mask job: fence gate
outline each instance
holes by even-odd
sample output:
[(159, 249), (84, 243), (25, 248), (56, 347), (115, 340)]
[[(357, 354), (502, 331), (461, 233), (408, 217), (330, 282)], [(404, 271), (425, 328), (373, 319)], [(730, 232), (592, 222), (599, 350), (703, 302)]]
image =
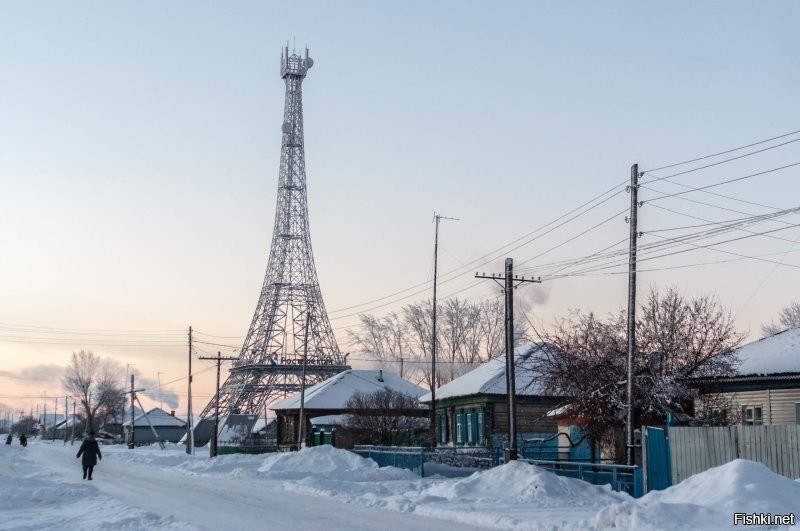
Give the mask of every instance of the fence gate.
[(643, 456), (645, 492), (653, 490), (662, 490), (668, 488), (672, 483), (670, 451), (666, 429), (657, 427), (645, 427), (644, 438), (644, 449)]

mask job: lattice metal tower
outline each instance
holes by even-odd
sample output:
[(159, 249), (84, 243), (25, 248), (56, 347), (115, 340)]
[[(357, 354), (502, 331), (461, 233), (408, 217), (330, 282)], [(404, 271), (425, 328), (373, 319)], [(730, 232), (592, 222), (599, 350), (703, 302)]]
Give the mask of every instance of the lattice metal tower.
[(287, 47), (281, 53), (281, 76), (285, 82), (285, 104), (276, 213), (271, 247), (265, 279), (253, 318), (238, 359), (234, 361), (227, 380), (201, 414), (203, 418), (213, 417), (218, 399), (221, 417), (241, 413), (260, 414), (268, 403), (300, 390), (303, 355), (307, 352), (306, 385), (311, 385), (349, 368), (337, 345), (324, 305), (313, 258), (309, 227), (306, 188), (302, 101), (302, 82), (313, 63), (306, 48), (304, 58)]

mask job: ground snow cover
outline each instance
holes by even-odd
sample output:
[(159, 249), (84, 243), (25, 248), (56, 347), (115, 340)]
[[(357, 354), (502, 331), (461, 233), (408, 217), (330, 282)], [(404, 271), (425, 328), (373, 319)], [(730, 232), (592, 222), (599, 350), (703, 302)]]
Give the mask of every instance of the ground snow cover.
[(774, 474), (761, 464), (739, 460), (692, 477), (668, 490), (651, 493), (638, 500), (603, 487), (560, 476), (518, 461), (460, 478), (438, 476), (421, 478), (406, 470), (377, 466), (373, 461), (329, 446), (307, 448), (299, 452), (264, 455), (225, 455), (210, 460), (205, 451), (191, 457), (180, 447), (127, 449), (123, 447), (103, 447), (104, 457), (95, 472), (95, 482), (82, 481), (75, 447), (33, 440), (28, 448), (0, 445), (0, 529), (88, 529), (168, 530), (232, 528), (243, 529), (303, 529), (307, 531), (342, 529), (408, 529), (464, 530), (485, 528), (517, 530), (594, 529), (733, 529), (733, 512), (784, 514), (800, 510), (800, 483)]
[[(775, 474), (761, 463), (739, 459), (690, 477), (677, 485), (663, 491), (654, 491), (637, 500), (629, 500), (621, 504), (607, 507), (598, 514), (593, 523), (596, 528), (616, 527), (626, 529), (734, 529), (743, 527), (734, 525), (733, 513), (741, 513), (800, 514), (800, 482)], [(800, 529), (797, 519), (794, 529)]]

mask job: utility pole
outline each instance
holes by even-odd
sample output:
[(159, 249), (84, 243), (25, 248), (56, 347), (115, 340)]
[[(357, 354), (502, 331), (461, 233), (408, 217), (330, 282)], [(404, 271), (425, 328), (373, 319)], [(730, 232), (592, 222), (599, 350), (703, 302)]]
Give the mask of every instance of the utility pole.
[(634, 359), (636, 347), (636, 322), (635, 318), (636, 302), (636, 262), (638, 230), (637, 215), (639, 205), (638, 200), (638, 179), (639, 175), (638, 164), (632, 164), (631, 169), (631, 184), (628, 189), (631, 197), (630, 215), (629, 222), (630, 228), (629, 261), (628, 310), (627, 329), (628, 341), (627, 364), (627, 405), (626, 431), (627, 465), (633, 465), (634, 461)]
[(135, 446), (135, 431), (134, 429), (135, 425), (134, 421), (135, 411), (135, 407), (134, 403), (135, 399), (134, 376), (132, 373), (130, 376), (130, 392), (131, 396), (130, 409), (131, 416), (130, 423), (130, 430), (128, 446), (129, 449), (133, 449)]
[(513, 258), (505, 258), (505, 275), (498, 275), (494, 274), (488, 275), (476, 273), (475, 278), (492, 279), (499, 283), (503, 279), (503, 291), (505, 295), (505, 336), (506, 358), (506, 381), (508, 412), (508, 446), (504, 461), (517, 460), (516, 401), (515, 357), (514, 348), (515, 341), (514, 332), (513, 309), (513, 291), (518, 284), (527, 283), (540, 283), (541, 279), (527, 278), (513, 275)]
[(187, 426), (186, 449), (187, 454), (193, 454), (193, 429), (192, 406), (192, 328), (190, 325), (188, 336), (188, 385), (187, 418)]
[(404, 359), (401, 355), (400, 360), (400, 377), (403, 378), (404, 372)]
[(58, 398), (54, 398), (55, 407), (54, 408), (54, 420), (53, 427), (52, 440), (54, 443), (56, 436), (57, 414), (58, 400)]
[(431, 370), (431, 398), (430, 421), (430, 429), (433, 440), (434, 447), (438, 442), (436, 426), (436, 411), (435, 392), (437, 383), (436, 372), (437, 346), (437, 286), (438, 264), (438, 244), (439, 224), (441, 219), (452, 220), (460, 220), (457, 218), (443, 216), (434, 212), (435, 230), (434, 263), (433, 291), (432, 314), (432, 337), (431, 341), (432, 345)]
[(217, 364), (216, 380), (215, 411), (215, 416), (213, 432), (210, 447), (210, 457), (216, 457), (218, 453), (219, 417), (219, 402), (220, 382), (221, 360), (237, 360), (237, 357), (221, 357), (221, 352), (218, 351), (217, 357), (200, 357), (200, 359), (216, 360)]
[(72, 432), (71, 445), (74, 445), (75, 435), (76, 414), (76, 402), (77, 401), (73, 400), (73, 413)]
[(161, 389), (160, 375), (164, 373), (161, 372), (157, 372), (158, 389), (160, 405), (160, 408), (163, 412), (163, 398), (162, 394)]
[[(65, 396), (65, 406), (64, 410), (65, 414), (64, 413), (65, 418), (64, 429), (64, 444), (65, 446), (68, 438), (67, 433), (67, 426), (68, 404), (68, 398), (69, 397)], [(73, 419), (73, 425), (74, 423), (74, 417)]]
[(298, 446), (298, 450), (302, 449), (304, 445), (305, 428), (304, 413), (305, 388), (307, 360), (308, 340), (308, 334), (310, 326), (311, 316), (311, 312), (307, 311), (306, 327), (304, 334), (304, 341), (303, 360), (301, 376), (301, 394), (299, 414)]

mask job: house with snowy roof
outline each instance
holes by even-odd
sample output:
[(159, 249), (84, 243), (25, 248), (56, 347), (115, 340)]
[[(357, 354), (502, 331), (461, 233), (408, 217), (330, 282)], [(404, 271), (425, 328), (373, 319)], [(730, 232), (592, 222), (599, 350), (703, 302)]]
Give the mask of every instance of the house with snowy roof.
[[(437, 446), (501, 448), (507, 440), (508, 430), (508, 412), (505, 355), (490, 361), (438, 388), (435, 395)], [(546, 343), (535, 343), (515, 348), (515, 369), (516, 411), (518, 446), (522, 450), (527, 442), (545, 440), (557, 432), (556, 422), (546, 414), (564, 401), (563, 397), (553, 396), (546, 391), (535, 368), (535, 362), (546, 348), (555, 348)], [(421, 402), (431, 403), (431, 394), (427, 393), (420, 398)], [(555, 437), (552, 445), (557, 448)]]
[(742, 425), (780, 424), (800, 424), (800, 327), (795, 327), (763, 338), (744, 345), (735, 350), (740, 362), (734, 376), (694, 379), (688, 382), (692, 387), (696, 387), (700, 394), (697, 402), (701, 404), (706, 396), (714, 394), (722, 396), (725, 400), (721, 403), (734, 407), (735, 411), (720, 411), (721, 416), (736, 415)]
[[(390, 389), (416, 398), (425, 393), (424, 389), (392, 373), (381, 370), (360, 370), (351, 369), (342, 372), (328, 379), (307, 388), (304, 393), (303, 418), (308, 436), (307, 441), (312, 445), (315, 437), (318, 442), (331, 442), (330, 435), (336, 427), (344, 425), (349, 414), (358, 413), (348, 409), (347, 402), (358, 392), (366, 394), (385, 389)], [(275, 403), (269, 408), (277, 414), (277, 445), (292, 445), (298, 443), (301, 394), (297, 394)], [(426, 407), (392, 411), (399, 416), (427, 418), (429, 411)]]
[[(155, 430), (160, 440), (166, 442), (179, 442), (186, 433), (187, 429), (187, 423), (182, 419), (175, 417), (174, 412), (168, 413), (161, 409), (156, 407), (145, 413), (141, 413), (134, 417), (133, 426), (134, 439), (136, 444), (151, 444), (156, 442), (156, 436), (152, 431)], [(127, 418), (123, 425), (127, 442), (131, 427), (131, 422)]]

